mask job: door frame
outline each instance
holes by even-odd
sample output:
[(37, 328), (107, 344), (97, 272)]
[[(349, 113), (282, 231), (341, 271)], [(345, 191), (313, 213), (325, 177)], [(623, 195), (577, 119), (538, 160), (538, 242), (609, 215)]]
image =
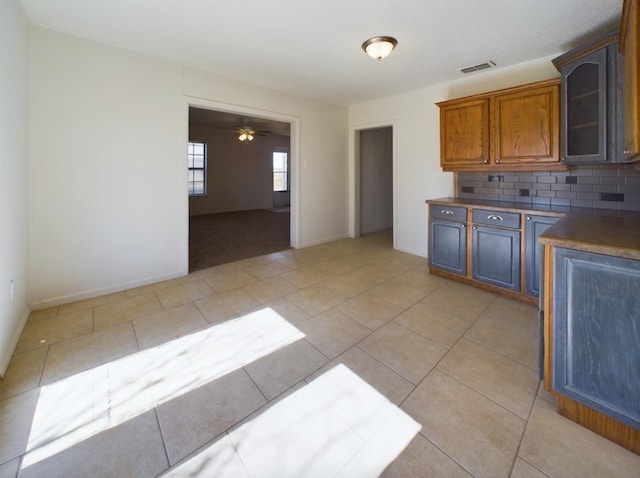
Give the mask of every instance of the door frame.
[[(300, 203), (300, 166), (299, 168), (301, 118), (287, 114), (240, 105), (218, 102), (201, 98), (184, 95), (183, 116), (183, 143), (185, 147), (185, 159), (186, 157), (186, 148), (189, 138), (189, 107), (212, 110), (221, 112), (290, 123), (290, 139), (289, 152), (291, 209), (290, 220), (290, 244), (292, 248), (298, 248), (300, 244), (301, 230)], [(184, 215), (185, 221), (183, 225), (184, 231), (182, 262), (184, 270), (188, 270), (188, 259), (189, 201), (187, 180), (187, 168), (184, 167), (184, 186), (185, 190), (184, 201)]]

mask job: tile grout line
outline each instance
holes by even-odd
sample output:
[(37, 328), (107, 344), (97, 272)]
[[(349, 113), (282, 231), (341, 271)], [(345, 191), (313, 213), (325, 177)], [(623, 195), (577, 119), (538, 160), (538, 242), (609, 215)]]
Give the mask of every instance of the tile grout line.
[[(522, 434), (518, 446), (514, 460), (512, 466), (510, 473), (512, 473), (516, 462), (519, 456), (520, 452), (530, 421), (536, 402), (538, 398), (545, 400), (541, 397), (539, 397), (540, 388), (544, 386), (543, 382), (540, 381), (536, 390), (533, 401), (532, 401)], [(532, 464), (527, 461), (527, 463), (533, 467), (537, 470), (539, 469)]]
[(154, 413), (158, 427), (158, 429), (163, 446), (164, 454), (167, 461), (168, 467), (160, 472), (158, 476), (163, 473), (170, 469), (175, 464), (172, 464), (169, 455), (166, 442), (162, 425), (159, 416), (158, 409), (158, 405), (154, 403)]

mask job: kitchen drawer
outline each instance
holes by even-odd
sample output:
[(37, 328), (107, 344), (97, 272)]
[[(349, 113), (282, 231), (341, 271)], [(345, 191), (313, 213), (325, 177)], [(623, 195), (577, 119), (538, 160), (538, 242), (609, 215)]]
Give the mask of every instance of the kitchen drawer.
[(521, 217), (519, 213), (505, 212), (501, 211), (478, 209), (473, 209), (472, 215), (473, 215), (473, 224), (481, 224), (508, 228), (519, 229), (520, 227), (520, 221)]
[(431, 204), (429, 210), (430, 218), (435, 219), (442, 219), (454, 221), (459, 222), (466, 222), (467, 218), (467, 208), (465, 207), (443, 205)]

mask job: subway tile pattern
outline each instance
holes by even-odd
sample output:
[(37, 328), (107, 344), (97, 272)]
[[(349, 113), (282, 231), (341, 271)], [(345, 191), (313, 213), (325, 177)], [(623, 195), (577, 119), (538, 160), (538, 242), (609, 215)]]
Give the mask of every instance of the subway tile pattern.
[(585, 165), (577, 166), (568, 171), (558, 172), (500, 172), (499, 174), (487, 172), (461, 172), (456, 174), (456, 195), (461, 198), (515, 202), (536, 205), (567, 206), (626, 211), (640, 211), (640, 170), (629, 164), (620, 165)]

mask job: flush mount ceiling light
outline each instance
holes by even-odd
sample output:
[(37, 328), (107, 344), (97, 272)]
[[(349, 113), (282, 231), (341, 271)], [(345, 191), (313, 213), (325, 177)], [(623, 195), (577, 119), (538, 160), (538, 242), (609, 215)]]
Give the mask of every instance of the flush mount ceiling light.
[(362, 45), (363, 50), (373, 59), (380, 60), (384, 58), (390, 54), (397, 44), (397, 40), (395, 38), (388, 36), (376, 36), (378, 37), (373, 37), (365, 41)]

